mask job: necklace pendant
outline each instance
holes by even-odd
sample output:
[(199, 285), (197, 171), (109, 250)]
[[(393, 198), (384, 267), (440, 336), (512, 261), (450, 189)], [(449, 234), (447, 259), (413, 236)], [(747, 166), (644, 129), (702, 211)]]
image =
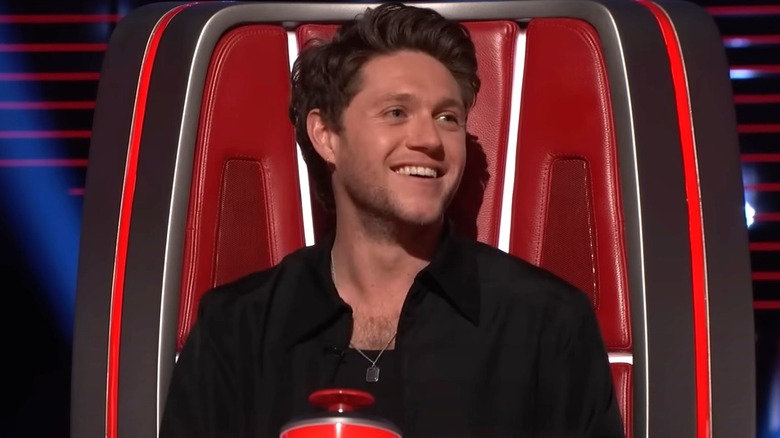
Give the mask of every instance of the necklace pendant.
[(366, 382), (369, 382), (374, 383), (379, 381), (379, 376), (380, 368), (374, 365), (371, 366), (366, 369)]

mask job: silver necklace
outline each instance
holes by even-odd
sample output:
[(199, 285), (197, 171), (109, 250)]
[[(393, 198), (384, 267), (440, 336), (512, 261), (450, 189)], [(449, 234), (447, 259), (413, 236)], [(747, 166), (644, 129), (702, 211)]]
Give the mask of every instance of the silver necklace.
[(363, 357), (372, 364), (367, 368), (365, 377), (366, 381), (371, 383), (378, 382), (379, 378), (380, 368), (376, 364), (379, 360), (383, 354), (391, 344), (395, 338), (397, 333), (392, 336), (392, 337), (385, 346), (373, 360), (369, 357), (361, 350), (350, 343), (350, 347), (354, 349)]
[[(355, 346), (350, 342), (349, 346), (354, 349), (371, 364), (366, 370), (365, 380), (370, 383), (374, 383), (379, 381), (380, 368), (376, 365), (383, 354), (389, 347), (395, 339), (398, 331), (396, 331), (385, 346), (373, 360), (360, 349)], [(332, 250), (331, 252), (331, 275), (335, 287), (335, 265)]]

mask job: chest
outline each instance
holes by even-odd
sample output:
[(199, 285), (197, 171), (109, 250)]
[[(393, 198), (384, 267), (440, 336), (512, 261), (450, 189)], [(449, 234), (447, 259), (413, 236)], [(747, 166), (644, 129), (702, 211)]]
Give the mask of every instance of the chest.
[[(512, 349), (462, 333), (443, 342), (429, 343), (423, 338), (400, 337), (397, 348), (380, 358), (376, 365), (381, 369), (379, 383), (366, 383), (366, 370), (372, 363), (350, 349), (343, 358), (320, 356), (315, 347), (299, 355), (290, 368), (296, 370), (292, 392), (296, 398), (294, 413), (311, 412), (306, 401), (306, 395), (315, 390), (327, 387), (346, 387), (370, 391), (377, 399), (376, 408), (369, 413), (389, 419), (403, 430), (406, 437), (450, 436), (511, 436), (533, 422), (535, 414), (536, 380), (535, 360), (532, 350), (522, 354), (507, 354)], [(369, 357), (374, 360), (376, 351), (371, 351)], [(411, 328), (407, 335), (415, 333)], [(517, 345), (521, 352), (524, 346)]]
[(350, 343), (353, 347), (365, 350), (376, 350), (393, 349), (395, 346), (395, 339), (398, 328), (399, 314), (381, 315), (371, 315), (356, 313), (353, 317)]
[(429, 294), (426, 298), (405, 308), (396, 321), (389, 321), (378, 330), (377, 324), (362, 325), (360, 319), (347, 314), (315, 338), (296, 348), (286, 368), (292, 381), (293, 413), (308, 410), (307, 395), (315, 390), (345, 384), (344, 375), (363, 380), (369, 361), (354, 354), (352, 358), (357, 366), (350, 372), (341, 368), (344, 364), (339, 352), (328, 346), (338, 345), (343, 353), (359, 334), (383, 333), (370, 350), (381, 350), (398, 329), (390, 354), (376, 363), (382, 369), (381, 382), (393, 381), (392, 400), (384, 404), (386, 412), (376, 412), (381, 416), (395, 412), (394, 419), (408, 437), (423, 436), (441, 436), (445, 431), (449, 437), (470, 436), (512, 436), (534, 422), (536, 412), (539, 334), (533, 326), (515, 323), (524, 320), (496, 313), (496, 317), (476, 324), (441, 299)]

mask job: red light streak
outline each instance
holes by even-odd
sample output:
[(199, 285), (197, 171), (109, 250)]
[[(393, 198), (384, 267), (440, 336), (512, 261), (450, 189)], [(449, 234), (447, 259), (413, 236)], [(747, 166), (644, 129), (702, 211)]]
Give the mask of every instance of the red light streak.
[(780, 133), (780, 124), (739, 124), (738, 127), (738, 133)]
[(715, 6), (706, 8), (707, 12), (715, 16), (750, 16), (773, 15), (780, 15), (780, 5), (747, 5), (745, 6)]
[(87, 130), (63, 130), (61, 131), (0, 131), (0, 139), (38, 139), (53, 138), (66, 139), (91, 138), (91, 131)]
[(754, 301), (754, 309), (761, 310), (776, 310), (780, 309), (780, 301), (763, 300), (761, 301)]
[(753, 242), (749, 244), (749, 249), (752, 251), (780, 251), (780, 242)]
[(780, 191), (780, 183), (757, 183), (755, 184), (747, 184), (743, 187), (748, 191), (761, 192), (776, 192)]
[(750, 104), (773, 103), (780, 103), (780, 94), (768, 94), (754, 95), (744, 94), (742, 95), (735, 95), (734, 98), (735, 103), (740, 104)]
[(88, 159), (0, 159), (0, 168), (50, 167), (87, 167)]
[(95, 81), (99, 80), (100, 73), (94, 72), (54, 72), (52, 73), (0, 73), (0, 81)]
[(0, 110), (58, 110), (62, 109), (75, 110), (79, 110), (83, 109), (90, 110), (95, 108), (95, 101), (50, 101), (28, 102), (8, 101), (4, 102), (0, 101)]
[(0, 52), (101, 52), (106, 50), (108, 44), (102, 43), (46, 43), (40, 44), (0, 44)]
[(755, 213), (754, 218), (755, 221), (757, 222), (761, 221), (766, 222), (771, 222), (780, 221), (780, 213), (769, 212), (767, 213)]
[(85, 24), (88, 23), (117, 23), (123, 16), (116, 14), (21, 14), (19, 15), (0, 15), (0, 23), (28, 24), (71, 23)]
[(780, 153), (748, 153), (746, 154), (741, 154), (741, 161), (744, 163), (775, 162), (780, 162)]

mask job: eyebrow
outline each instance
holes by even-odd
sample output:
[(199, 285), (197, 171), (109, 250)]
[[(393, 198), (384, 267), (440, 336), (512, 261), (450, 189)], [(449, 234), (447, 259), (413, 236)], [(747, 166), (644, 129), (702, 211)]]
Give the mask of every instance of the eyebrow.
[[(381, 96), (378, 101), (379, 104), (394, 102), (408, 103), (416, 100), (415, 96), (410, 93), (394, 93)], [(465, 106), (462, 100), (449, 97), (446, 97), (438, 102), (436, 105), (437, 108), (448, 107), (456, 107), (465, 111)]]

